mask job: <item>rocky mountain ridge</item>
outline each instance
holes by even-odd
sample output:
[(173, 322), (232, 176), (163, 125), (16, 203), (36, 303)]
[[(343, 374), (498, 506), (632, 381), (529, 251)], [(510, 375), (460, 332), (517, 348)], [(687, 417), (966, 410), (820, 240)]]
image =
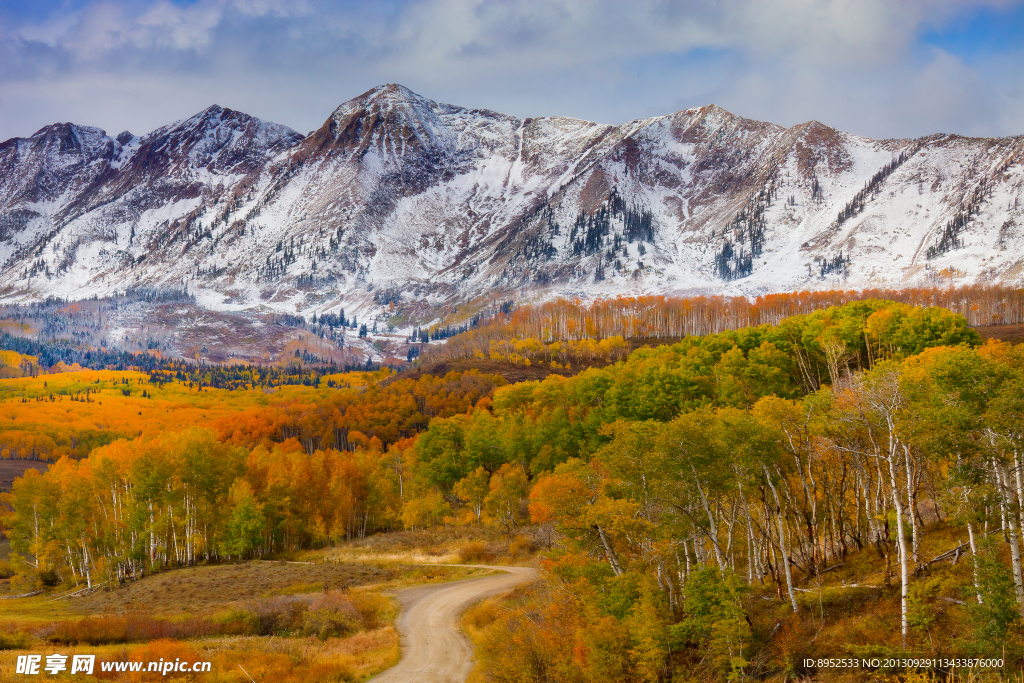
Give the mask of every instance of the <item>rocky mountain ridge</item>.
[(648, 293), (745, 295), (806, 289), (1024, 282), (1024, 137), (981, 139), (939, 134), (915, 140), (868, 140), (813, 121), (788, 128), (738, 117), (714, 105), (614, 126), (558, 117), (526, 118), (436, 103), (397, 85), (379, 86), (337, 108), (319, 129), (304, 137), (290, 129), (218, 106), (140, 137), (69, 124), (49, 125), (32, 136), (0, 142), (0, 299), (7, 302), (103, 296), (137, 287), (186, 289), (208, 308), (322, 314), (343, 308), (363, 315), (408, 312), (398, 321), (428, 321), (436, 307), (492, 298), (593, 297)]

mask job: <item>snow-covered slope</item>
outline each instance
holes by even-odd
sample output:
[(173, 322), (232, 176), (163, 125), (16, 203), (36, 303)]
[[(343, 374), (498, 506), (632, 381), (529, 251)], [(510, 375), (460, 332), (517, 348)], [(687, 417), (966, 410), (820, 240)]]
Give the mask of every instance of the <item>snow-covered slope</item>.
[(481, 297), (690, 293), (752, 294), (810, 288), (902, 286), (973, 282), (1024, 284), (1024, 137), (982, 140), (942, 134), (915, 140), (870, 140), (811, 122), (788, 128), (738, 117), (714, 105), (614, 126), (557, 117), (526, 119), (432, 102), (398, 85), (386, 85), (344, 103), (309, 137), (218, 106), (139, 138), (125, 132), (113, 139), (96, 129), (60, 123), (0, 146), (0, 299), (19, 302), (53, 296), (82, 298), (140, 287), (185, 287), (209, 307), (312, 313), (346, 308), (350, 311), (461, 302)]

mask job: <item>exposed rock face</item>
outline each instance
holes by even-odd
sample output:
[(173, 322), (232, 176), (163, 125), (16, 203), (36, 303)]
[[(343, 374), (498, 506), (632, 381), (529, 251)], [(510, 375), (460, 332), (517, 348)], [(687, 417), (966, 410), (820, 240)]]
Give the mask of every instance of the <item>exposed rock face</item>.
[(229, 309), (266, 307), (293, 312), (371, 309), (388, 304), (457, 302), (514, 291), (544, 297), (568, 294), (709, 293), (752, 294), (808, 288), (931, 285), (950, 281), (1024, 283), (1024, 138), (974, 139), (942, 134), (916, 140), (870, 140), (810, 122), (789, 129), (736, 116), (714, 105), (614, 126), (556, 117), (529, 119), (435, 103), (397, 85), (386, 85), (344, 103), (310, 136), (217, 106), (141, 137), (125, 132), (113, 139), (98, 129), (59, 123), (0, 145), (0, 295), (9, 302), (55, 296), (80, 298), (138, 287), (188, 287), (208, 306)]

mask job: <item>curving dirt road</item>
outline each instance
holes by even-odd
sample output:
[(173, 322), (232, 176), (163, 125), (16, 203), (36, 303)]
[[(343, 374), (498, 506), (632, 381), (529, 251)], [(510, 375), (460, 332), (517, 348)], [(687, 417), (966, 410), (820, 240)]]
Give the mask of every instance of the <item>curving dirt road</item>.
[(536, 578), (537, 570), (530, 568), (475, 565), (464, 565), (491, 569), (503, 572), (502, 574), (444, 584), (419, 587), (399, 591), (398, 596), (403, 606), (396, 623), (400, 634), (403, 656), (398, 664), (372, 679), (367, 683), (463, 683), (473, 666), (471, 644), (462, 632), (458, 622), (461, 613), (474, 603), (516, 585)]

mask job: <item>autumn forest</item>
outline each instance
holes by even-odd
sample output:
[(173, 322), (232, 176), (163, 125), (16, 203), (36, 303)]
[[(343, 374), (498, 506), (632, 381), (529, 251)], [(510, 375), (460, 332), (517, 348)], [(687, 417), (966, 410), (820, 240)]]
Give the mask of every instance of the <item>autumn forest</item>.
[[(835, 671), (813, 664), (822, 658), (955, 657), (998, 658), (1003, 667), (970, 673), (996, 680), (1024, 665), (1024, 347), (979, 336), (978, 325), (1021, 323), (1024, 298), (1018, 290), (976, 289), (786, 295), (760, 300), (618, 300), (588, 304), (567, 301), (509, 310), (442, 341), (419, 345), (409, 366), (340, 373), (310, 367), (275, 375), (257, 367), (204, 369), (170, 363), (141, 367), (46, 368), (25, 349), (0, 351), (0, 453), (5, 461), (48, 461), (18, 478), (0, 504), (2, 528), (10, 543), (10, 593), (111, 590), (185, 568), (213, 568), (265, 559), (326, 557), (339, 548), (400, 534), (441, 534), (476, 529), (531, 549), (527, 560), (541, 566), (541, 580), (467, 611), (462, 624), (476, 646), (478, 681), (645, 682), (704, 680), (866, 680), (877, 672), (920, 681), (910, 669)], [(386, 618), (385, 606), (364, 609), (366, 624)], [(949, 668), (926, 666), (919, 675), (950, 677)], [(536, 379), (514, 381), (527, 365)], [(459, 370), (433, 370), (458, 360)]]

